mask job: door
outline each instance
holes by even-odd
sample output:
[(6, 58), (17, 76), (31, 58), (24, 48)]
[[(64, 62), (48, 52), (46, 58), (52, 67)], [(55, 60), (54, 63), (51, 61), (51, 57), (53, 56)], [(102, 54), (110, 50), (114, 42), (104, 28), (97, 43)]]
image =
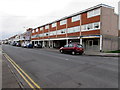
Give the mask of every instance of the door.
[(93, 48), (93, 40), (87, 40), (86, 43), (86, 49), (90, 49), (89, 50)]

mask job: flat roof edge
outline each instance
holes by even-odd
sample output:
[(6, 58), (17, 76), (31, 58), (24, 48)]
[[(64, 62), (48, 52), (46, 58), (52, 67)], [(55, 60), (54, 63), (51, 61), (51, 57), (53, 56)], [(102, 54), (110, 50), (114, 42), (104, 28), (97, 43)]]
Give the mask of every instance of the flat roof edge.
[(36, 27), (38, 28), (33, 28), (36, 29), (42, 27), (46, 25), (48, 25), (54, 23), (58, 21), (63, 20), (76, 15), (89, 11), (96, 8), (103, 7), (114, 9), (114, 7), (104, 4), (99, 4), (95, 6), (89, 8), (76, 13), (72, 14), (68, 16), (66, 16), (62, 18), (56, 20), (52, 22)]

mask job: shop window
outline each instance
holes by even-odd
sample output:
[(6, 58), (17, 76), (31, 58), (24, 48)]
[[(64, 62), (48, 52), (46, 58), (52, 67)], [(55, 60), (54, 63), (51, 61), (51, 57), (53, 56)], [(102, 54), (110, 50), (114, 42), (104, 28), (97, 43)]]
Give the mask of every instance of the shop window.
[(93, 41), (89, 41), (89, 46), (92, 46)]
[(98, 45), (98, 41), (93, 41), (93, 45)]
[(69, 47), (74, 47), (74, 45), (73, 44), (69, 44)]
[(68, 45), (63, 46), (66, 47), (68, 47)]

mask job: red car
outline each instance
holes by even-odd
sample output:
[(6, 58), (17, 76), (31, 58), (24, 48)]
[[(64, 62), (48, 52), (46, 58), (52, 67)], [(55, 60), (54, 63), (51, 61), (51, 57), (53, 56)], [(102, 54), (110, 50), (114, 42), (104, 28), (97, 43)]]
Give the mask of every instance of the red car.
[(74, 55), (78, 53), (78, 54), (82, 55), (84, 51), (84, 49), (82, 45), (80, 44), (67, 44), (69, 45), (65, 45), (64, 47), (61, 47), (59, 51), (62, 53), (70, 53)]

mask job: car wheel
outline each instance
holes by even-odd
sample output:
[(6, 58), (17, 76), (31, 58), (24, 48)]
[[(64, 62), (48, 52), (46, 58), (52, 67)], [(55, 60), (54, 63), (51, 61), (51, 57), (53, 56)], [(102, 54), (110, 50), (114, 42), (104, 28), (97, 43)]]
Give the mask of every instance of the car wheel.
[(84, 53), (79, 53), (79, 55), (82, 55)]
[(60, 50), (61, 53), (63, 53), (63, 50)]
[(75, 55), (76, 54), (75, 51), (72, 51), (72, 55)]

